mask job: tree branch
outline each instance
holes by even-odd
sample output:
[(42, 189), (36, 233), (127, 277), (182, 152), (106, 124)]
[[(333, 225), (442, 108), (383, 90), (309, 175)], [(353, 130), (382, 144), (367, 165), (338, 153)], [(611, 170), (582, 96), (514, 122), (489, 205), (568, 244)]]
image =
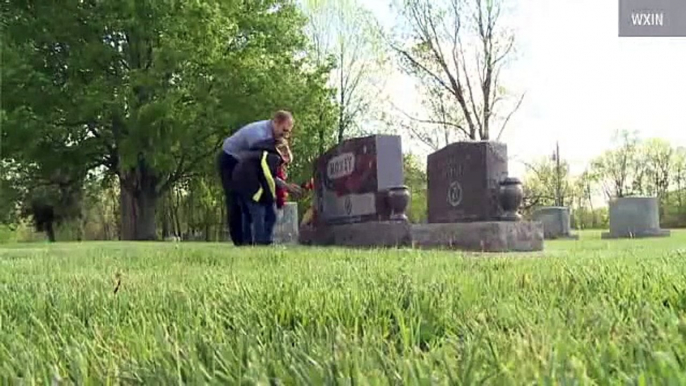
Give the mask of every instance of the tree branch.
[(514, 108), (508, 115), (504, 121), (497, 136), (496, 141), (500, 140), (500, 138), (507, 124), (512, 116), (519, 108), (525, 96), (526, 92), (525, 91), (519, 99), (515, 107)]
[(452, 127), (462, 132), (466, 135), (470, 135), (467, 131), (462, 125), (447, 121), (430, 119), (423, 119), (414, 117), (408, 114), (401, 109), (392, 104), (394, 108), (409, 119), (416, 122), (420, 123), (436, 125), (440, 125)]
[(411, 135), (418, 139), (433, 150), (438, 150), (438, 146), (435, 141), (430, 138), (430, 136), (424, 133), (424, 134), (415, 129), (412, 125), (408, 125), (401, 123), (399, 124), (404, 127), (411, 132)]
[[(465, 60), (462, 60), (463, 73), (464, 72), (470, 100), (474, 116), (477, 121), (479, 133), (482, 134), (483, 132), (483, 126), (476, 106), (475, 99), (472, 88), (471, 83), (469, 80), (468, 72), (466, 67)], [(459, 45), (460, 55), (464, 58), (465, 56), (462, 44), (459, 38)]]

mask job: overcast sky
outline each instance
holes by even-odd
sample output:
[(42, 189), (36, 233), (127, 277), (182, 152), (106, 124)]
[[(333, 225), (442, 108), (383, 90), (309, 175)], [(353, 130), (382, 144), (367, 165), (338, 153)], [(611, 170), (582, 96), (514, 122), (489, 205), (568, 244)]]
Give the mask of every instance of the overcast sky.
[[(502, 138), (508, 145), (509, 154), (526, 160), (552, 153), (556, 140), (560, 141), (562, 157), (571, 161), (573, 172), (582, 172), (587, 161), (611, 145), (611, 137), (616, 129), (638, 130), (642, 137), (664, 137), (676, 145), (686, 145), (686, 38), (621, 38), (617, 36), (618, 0), (519, 0), (511, 16), (517, 39), (518, 57), (503, 78), (504, 85), (515, 92), (527, 91), (525, 102), (510, 122)], [(412, 82), (401, 74), (394, 74), (391, 90), (394, 104), (410, 109), (418, 107)], [(393, 25), (394, 19), (388, 16), (387, 0), (365, 2), (384, 25)], [(510, 172), (516, 175), (523, 175), (524, 167), (516, 161), (510, 162)], [(404, 148), (421, 149), (419, 145), (404, 141)]]

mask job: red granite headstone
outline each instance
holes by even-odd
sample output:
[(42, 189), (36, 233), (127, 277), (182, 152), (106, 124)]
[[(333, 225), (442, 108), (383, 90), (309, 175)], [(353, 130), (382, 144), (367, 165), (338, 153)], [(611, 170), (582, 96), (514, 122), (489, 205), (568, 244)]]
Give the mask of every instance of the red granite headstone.
[(367, 137), (355, 138), (344, 141), (328, 151), (316, 160), (315, 165), (314, 188), (317, 213), (316, 223), (335, 224), (388, 220), (390, 212), (386, 202), (386, 189), (403, 185), (404, 181), (401, 137), (392, 135), (376, 135)]

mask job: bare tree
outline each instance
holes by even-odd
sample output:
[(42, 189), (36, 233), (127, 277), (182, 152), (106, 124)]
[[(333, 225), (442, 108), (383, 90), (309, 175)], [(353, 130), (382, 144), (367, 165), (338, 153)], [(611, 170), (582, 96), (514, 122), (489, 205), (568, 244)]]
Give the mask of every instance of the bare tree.
[(409, 35), (401, 37), (402, 43), (388, 40), (392, 48), (400, 57), (403, 70), (416, 77), (426, 86), (444, 92), (429, 94), (434, 100), (440, 100), (438, 106), (454, 107), (460, 114), (460, 119), (452, 117), (449, 126), (434, 115), (431, 119), (415, 119), (415, 122), (432, 123), (451, 127), (472, 140), (487, 140), (491, 138), (491, 133), (495, 120), (501, 120), (496, 139), (499, 138), (513, 114), (523, 102), (524, 94), (520, 96), (508, 114), (500, 116), (496, 113), (505, 97), (505, 90), (500, 84), (501, 71), (514, 46), (514, 36), (501, 22), (502, 0), (400, 0), (400, 15), (408, 23)]
[(452, 103), (452, 98), (445, 88), (437, 85), (429, 79), (423, 79), (417, 89), (422, 98), (421, 102), (428, 116), (427, 118), (419, 118), (409, 114), (399, 108), (395, 108), (402, 116), (393, 120), (394, 125), (399, 125), (414, 138), (435, 151), (459, 139), (463, 139), (469, 137), (464, 129), (464, 121), (463, 116), (456, 104)]
[(338, 142), (342, 141), (351, 131), (361, 129), (361, 124), (371, 114), (384, 79), (383, 73), (384, 59), (378, 35), (374, 33), (374, 20), (372, 15), (355, 0), (306, 0), (303, 4), (308, 17), (307, 31), (313, 41), (316, 60), (321, 64), (330, 59), (336, 63), (331, 75), (331, 85), (336, 88), (336, 100), (339, 107), (336, 133)]

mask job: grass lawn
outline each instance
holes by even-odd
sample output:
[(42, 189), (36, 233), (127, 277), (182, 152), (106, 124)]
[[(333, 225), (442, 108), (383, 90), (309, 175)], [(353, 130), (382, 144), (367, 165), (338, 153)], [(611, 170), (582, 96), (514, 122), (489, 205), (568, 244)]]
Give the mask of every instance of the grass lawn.
[[(180, 243), (133, 243), (33, 244), (0, 246), (0, 378), (3, 384), (49, 383), (59, 379), (70, 384), (136, 383), (155, 384), (282, 384), (286, 385), (361, 384), (560, 384), (686, 384), (686, 232), (673, 230), (671, 238), (635, 240), (599, 240), (600, 231), (581, 232), (582, 240), (546, 242), (545, 253), (503, 255), (411, 250), (361, 251), (301, 247), (253, 249), (236, 249), (226, 244)], [(120, 289), (114, 294), (117, 275), (122, 279)]]

